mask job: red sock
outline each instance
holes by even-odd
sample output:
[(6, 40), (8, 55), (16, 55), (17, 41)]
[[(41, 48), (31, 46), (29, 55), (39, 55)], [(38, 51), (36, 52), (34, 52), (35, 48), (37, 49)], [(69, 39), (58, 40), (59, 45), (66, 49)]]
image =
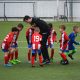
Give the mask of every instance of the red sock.
[(10, 60), (13, 60), (14, 54), (15, 53), (11, 53), (10, 56)]
[(53, 58), (54, 54), (54, 49), (51, 49), (51, 58)]
[(31, 50), (29, 50), (28, 53), (28, 61), (32, 60), (31, 59)]
[(10, 52), (8, 55), (8, 59), (10, 60)]
[(15, 59), (18, 59), (18, 49), (15, 53)]
[(40, 54), (39, 59), (39, 63), (42, 64), (42, 56)]
[(67, 58), (65, 54), (63, 53), (60, 54), (63, 60), (67, 60)]
[(9, 59), (7, 54), (6, 56), (5, 54), (4, 59), (4, 64), (8, 64)]
[(31, 63), (33, 66), (34, 64), (35, 56), (32, 56)]

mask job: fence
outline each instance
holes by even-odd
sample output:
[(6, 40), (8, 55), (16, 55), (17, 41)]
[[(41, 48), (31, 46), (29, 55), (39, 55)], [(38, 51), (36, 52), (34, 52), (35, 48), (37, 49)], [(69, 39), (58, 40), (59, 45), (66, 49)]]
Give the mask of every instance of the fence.
[[(59, 1), (59, 9), (57, 9), (57, 2), (55, 1), (36, 1), (32, 2), (31, 0), (31, 2), (25, 1), (26, 2), (22, 2), (18, 1), (20, 2), (0, 2), (0, 20), (11, 20), (15, 19), (18, 20), (22, 20), (22, 19), (25, 15), (29, 15), (33, 17), (34, 16), (42, 18), (50, 19), (55, 20), (57, 20), (58, 16), (57, 17), (57, 13), (59, 15), (59, 19), (61, 20), (64, 19), (62, 20), (66, 19), (65, 20), (67, 19), (67, 21), (80, 21), (80, 9), (79, 11), (80, 7), (80, 3), (78, 0), (78, 2), (71, 2)], [(71, 6), (70, 6), (71, 4), (72, 3), (72, 9), (71, 11)], [(59, 10), (58, 13), (57, 12), (57, 10)]]

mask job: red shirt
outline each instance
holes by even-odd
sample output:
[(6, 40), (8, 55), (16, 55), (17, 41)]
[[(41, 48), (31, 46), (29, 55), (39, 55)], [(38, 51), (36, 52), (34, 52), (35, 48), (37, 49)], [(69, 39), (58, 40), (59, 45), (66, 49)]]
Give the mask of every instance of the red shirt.
[(3, 43), (6, 43), (9, 47), (12, 41), (13, 41), (14, 33), (12, 32), (10, 32), (4, 39)]
[(60, 49), (65, 50), (68, 46), (69, 37), (68, 36), (66, 32), (64, 32), (61, 34), (60, 43)]
[(57, 33), (53, 30), (51, 30), (50, 35), (48, 38), (48, 43), (46, 44), (53, 44), (53, 42), (55, 42), (57, 38)]
[(34, 29), (33, 28), (29, 28), (26, 32), (26, 37), (28, 41), (28, 43), (31, 43), (32, 39), (31, 41), (32, 35), (34, 33)]
[(34, 34), (32, 36), (32, 49), (40, 49), (41, 47), (41, 43), (40, 42), (42, 39), (42, 34), (41, 36), (38, 32), (34, 32)]

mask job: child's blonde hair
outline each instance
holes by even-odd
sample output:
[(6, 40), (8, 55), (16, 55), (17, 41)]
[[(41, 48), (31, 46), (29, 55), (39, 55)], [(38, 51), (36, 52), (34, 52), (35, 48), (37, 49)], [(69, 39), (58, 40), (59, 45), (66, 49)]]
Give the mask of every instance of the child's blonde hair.
[(40, 32), (40, 29), (37, 27), (35, 27), (34, 31), (36, 32)]
[(73, 31), (74, 31), (80, 27), (78, 26), (73, 26)]

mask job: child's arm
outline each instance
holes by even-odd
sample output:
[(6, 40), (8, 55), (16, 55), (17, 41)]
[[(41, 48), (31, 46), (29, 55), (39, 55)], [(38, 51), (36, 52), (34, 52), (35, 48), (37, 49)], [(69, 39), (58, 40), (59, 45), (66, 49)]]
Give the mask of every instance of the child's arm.
[(69, 37), (72, 43), (74, 43), (76, 45), (80, 45), (80, 42), (75, 41), (75, 36), (74, 35), (70, 35)]

